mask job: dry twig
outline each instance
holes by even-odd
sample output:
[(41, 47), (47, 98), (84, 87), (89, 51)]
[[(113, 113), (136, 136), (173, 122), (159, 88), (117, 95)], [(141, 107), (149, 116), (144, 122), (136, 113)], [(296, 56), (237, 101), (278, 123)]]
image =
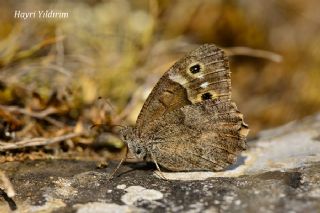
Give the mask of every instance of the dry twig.
[(25, 139), (18, 142), (12, 143), (3, 143), (5, 142), (0, 143), (0, 151), (4, 151), (16, 149), (19, 149), (27, 147), (40, 146), (52, 144), (60, 142), (66, 140), (83, 135), (85, 133), (81, 132), (77, 132), (75, 133), (71, 133), (64, 135), (51, 138), (39, 138)]
[(8, 196), (9, 197), (13, 197), (15, 196), (15, 192), (13, 187), (9, 179), (5, 174), (4, 172), (0, 170), (0, 188), (4, 189), (6, 192)]
[(228, 48), (223, 48), (229, 56), (238, 55), (242, 55), (255, 57), (267, 59), (276, 62), (281, 62), (283, 58), (282, 57), (281, 55), (268, 51), (264, 50), (254, 49), (247, 47), (232, 47)]
[(48, 107), (48, 108), (42, 111), (38, 112), (31, 111), (27, 109), (23, 108), (20, 108), (16, 106), (10, 106), (0, 105), (0, 108), (5, 111), (27, 115), (34, 118), (46, 120), (48, 122), (54, 125), (54, 126), (61, 127), (61, 128), (64, 127), (64, 124), (52, 118), (48, 117), (48, 116), (57, 112), (57, 109), (52, 107)]
[(29, 115), (29, 116), (41, 119), (43, 119), (49, 115), (57, 112), (58, 111), (54, 108), (50, 107), (42, 111), (38, 112), (33, 112), (27, 109), (21, 108), (14, 106), (10, 106), (0, 105), (0, 108), (7, 111), (12, 112), (16, 112), (22, 114)]
[(0, 170), (0, 197), (2, 197), (8, 204), (11, 210), (10, 212), (13, 211), (17, 210), (17, 205), (13, 199), (11, 198), (15, 196), (15, 192), (11, 183), (9, 179), (5, 174), (4, 172)]
[(154, 79), (150, 78), (145, 82), (145, 83), (134, 92), (131, 99), (122, 112), (113, 119), (113, 122), (117, 124), (121, 123), (132, 111), (136, 106), (141, 98), (143, 93), (145, 92), (146, 88), (150, 88), (153, 85), (155, 85)]

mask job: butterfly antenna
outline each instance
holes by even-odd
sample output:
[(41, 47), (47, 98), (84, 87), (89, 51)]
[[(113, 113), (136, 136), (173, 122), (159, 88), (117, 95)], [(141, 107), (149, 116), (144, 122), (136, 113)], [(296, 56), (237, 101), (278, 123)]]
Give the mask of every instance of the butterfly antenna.
[(126, 153), (124, 158), (122, 158), (117, 166), (113, 171), (109, 177), (108, 180), (112, 180), (114, 176), (120, 167), (127, 158), (128, 152), (128, 148), (126, 145)]
[(90, 126), (90, 130), (91, 130), (96, 127), (106, 126), (109, 127), (118, 127), (125, 128), (125, 126), (120, 125), (116, 125), (102, 124), (94, 124)]
[(97, 101), (101, 102), (104, 101), (103, 103), (108, 103), (106, 104), (110, 107), (111, 111), (112, 112), (116, 111), (115, 110), (113, 106), (109, 100), (105, 98), (102, 98), (101, 96), (97, 98)]
[(121, 125), (115, 124), (117, 125), (109, 125), (112, 127), (119, 127), (124, 128), (126, 127)]

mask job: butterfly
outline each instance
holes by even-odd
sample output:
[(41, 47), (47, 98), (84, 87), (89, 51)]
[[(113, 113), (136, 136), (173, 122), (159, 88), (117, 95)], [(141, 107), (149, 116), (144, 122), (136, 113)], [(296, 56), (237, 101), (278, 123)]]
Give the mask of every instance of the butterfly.
[(131, 153), (139, 160), (150, 161), (172, 171), (193, 171), (202, 170), (219, 171), (236, 162), (237, 157), (242, 150), (246, 149), (246, 139), (249, 129), (235, 103), (231, 101), (231, 76), (228, 59), (221, 49), (212, 44), (204, 44), (186, 55), (175, 63), (159, 80), (145, 102), (138, 117), (134, 127), (127, 126), (120, 130), (121, 137)]

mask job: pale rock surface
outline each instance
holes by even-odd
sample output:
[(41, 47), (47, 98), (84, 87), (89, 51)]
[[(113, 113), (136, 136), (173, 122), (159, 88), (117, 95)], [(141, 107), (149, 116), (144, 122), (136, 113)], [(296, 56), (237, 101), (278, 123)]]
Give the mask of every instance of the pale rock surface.
[(95, 212), (99, 213), (110, 212), (234, 212), (320, 212), (320, 114), (300, 121), (293, 122), (278, 128), (261, 132), (257, 139), (248, 142), (249, 147), (238, 160), (237, 164), (225, 171), (216, 173), (210, 172), (172, 173), (166, 172), (162, 173), (168, 180), (161, 179), (155, 170), (155, 166), (148, 164), (129, 164), (122, 166), (115, 178), (109, 181), (108, 176), (117, 164), (113, 163), (106, 169), (98, 169), (95, 162), (57, 160), (39, 161), (13, 162), (1, 164), (0, 169), (4, 170), (15, 188), (16, 195), (12, 200), (1, 195), (0, 202), (0, 212), (11, 212), (10, 207), (17, 212), (68, 212), (88, 213)]

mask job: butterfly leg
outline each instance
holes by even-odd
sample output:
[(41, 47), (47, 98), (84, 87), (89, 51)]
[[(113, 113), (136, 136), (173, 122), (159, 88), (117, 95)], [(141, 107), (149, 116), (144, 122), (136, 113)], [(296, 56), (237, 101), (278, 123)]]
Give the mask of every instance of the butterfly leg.
[(152, 161), (154, 162), (156, 166), (159, 173), (160, 178), (164, 180), (168, 180), (164, 175), (160, 169), (160, 168), (152, 153), (150, 151)]
[(118, 170), (122, 164), (127, 158), (128, 152), (128, 148), (126, 145), (126, 152), (125, 157), (121, 159), (121, 160), (117, 166), (113, 171), (109, 177), (108, 176), (108, 180), (112, 180), (114, 175), (115, 175)]

